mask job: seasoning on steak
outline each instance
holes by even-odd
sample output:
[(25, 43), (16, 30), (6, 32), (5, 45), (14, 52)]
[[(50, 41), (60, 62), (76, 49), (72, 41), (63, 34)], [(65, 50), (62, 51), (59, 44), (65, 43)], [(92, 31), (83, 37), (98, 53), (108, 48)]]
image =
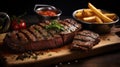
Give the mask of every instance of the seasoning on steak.
[(75, 32), (79, 31), (81, 28), (81, 24), (78, 23), (72, 19), (66, 19), (62, 20), (57, 20), (59, 24), (65, 28), (64, 30), (59, 32), (55, 30), (52, 29), (48, 30), (45, 28), (46, 26), (51, 24), (51, 21), (47, 21), (32, 25), (28, 28), (26, 29), (15, 31), (9, 32), (6, 36), (4, 40), (4, 42), (6, 45), (7, 46), (13, 50), (21, 52), (29, 51), (30, 49), (30, 51), (41, 50), (55, 48), (59, 47), (68, 43), (72, 42), (73, 39), (75, 35)]
[(84, 31), (80, 31), (76, 34), (70, 47), (71, 47), (72, 50), (77, 50), (75, 49), (79, 50), (77, 49), (81, 50), (86, 51), (91, 49), (92, 47), (100, 42), (100, 38), (98, 34), (87, 30), (82, 30)]

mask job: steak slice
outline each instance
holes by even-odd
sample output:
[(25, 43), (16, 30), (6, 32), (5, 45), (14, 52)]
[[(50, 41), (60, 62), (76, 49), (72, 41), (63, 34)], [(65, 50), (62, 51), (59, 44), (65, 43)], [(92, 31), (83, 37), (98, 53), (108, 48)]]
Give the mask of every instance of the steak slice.
[(100, 38), (98, 34), (91, 31), (85, 30), (81, 31), (79, 31), (75, 36), (73, 41), (70, 47), (71, 47), (72, 50), (77, 50), (75, 49), (79, 50), (78, 49), (80, 50), (87, 51), (91, 49), (92, 49), (92, 47), (100, 42)]
[(73, 38), (76, 40), (81, 40), (86, 42), (87, 41), (95, 41), (95, 39), (91, 37), (82, 36), (78, 34)]
[(85, 36), (91, 37), (95, 39), (99, 38), (99, 34), (95, 33), (91, 31), (85, 30), (81, 31), (83, 32), (78, 32), (78, 34)]
[[(47, 21), (32, 25), (28, 28), (26, 29), (15, 31), (9, 32), (6, 36), (4, 40), (4, 42), (6, 45), (7, 46), (13, 50), (17, 52), (33, 51), (39, 50), (43, 50), (55, 48), (60, 47), (68, 43), (71, 43), (74, 37), (76, 32), (78, 32), (81, 28), (81, 24), (80, 24), (75, 21), (72, 20), (74, 19), (66, 19), (71, 21), (67, 22), (64, 20), (58, 20), (58, 23), (64, 27), (66, 29), (64, 30), (59, 32), (54, 30), (55, 29), (52, 29), (48, 30), (44, 27), (51, 24), (51, 21), (48, 21), (47, 19)], [(74, 25), (75, 23), (76, 25), (76, 26)]]

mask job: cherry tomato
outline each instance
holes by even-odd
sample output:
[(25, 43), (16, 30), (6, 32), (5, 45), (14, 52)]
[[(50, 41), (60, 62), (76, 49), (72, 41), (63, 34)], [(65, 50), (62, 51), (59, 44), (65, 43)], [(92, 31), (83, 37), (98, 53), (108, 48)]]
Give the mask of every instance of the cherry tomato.
[(16, 20), (13, 20), (11, 26), (12, 29), (14, 30), (18, 30), (19, 28), (19, 23), (18, 25)]
[(26, 22), (25, 21), (20, 19), (19, 21), (15, 19), (15, 20), (12, 21), (12, 23), (11, 28), (14, 30), (18, 30), (27, 28), (26, 27)]
[(20, 21), (19, 25), (20, 29), (25, 29), (26, 27), (26, 22), (24, 20), (20, 20)]
[(12, 29), (17, 30), (19, 30), (20, 29), (19, 24), (14, 24), (14, 27), (13, 25)]

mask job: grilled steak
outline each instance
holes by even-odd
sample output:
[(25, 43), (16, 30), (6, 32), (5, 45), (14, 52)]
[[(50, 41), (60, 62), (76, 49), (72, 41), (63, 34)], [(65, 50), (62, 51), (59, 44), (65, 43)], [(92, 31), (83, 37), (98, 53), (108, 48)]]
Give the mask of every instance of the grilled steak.
[(71, 45), (71, 49), (73, 50), (77, 49), (86, 51), (92, 48), (92, 47), (100, 42), (100, 38), (98, 34), (87, 30), (83, 30), (83, 31), (78, 32), (75, 36), (73, 41)]
[(48, 30), (45, 28), (46, 26), (51, 24), (51, 21), (47, 21), (36, 24), (30, 26), (29, 28), (17, 31), (13, 31), (8, 33), (5, 38), (4, 41), (5, 44), (13, 50), (22, 52), (27, 51), (31, 50), (30, 51), (38, 50), (49, 49), (59, 47), (68, 43), (72, 42), (73, 39), (75, 35), (75, 32), (79, 31), (81, 28), (81, 24), (79, 24), (75, 21), (72, 19), (65, 19), (63, 20), (58, 20), (58, 23), (64, 27), (64, 30), (59, 32), (57, 31), (52, 29)]

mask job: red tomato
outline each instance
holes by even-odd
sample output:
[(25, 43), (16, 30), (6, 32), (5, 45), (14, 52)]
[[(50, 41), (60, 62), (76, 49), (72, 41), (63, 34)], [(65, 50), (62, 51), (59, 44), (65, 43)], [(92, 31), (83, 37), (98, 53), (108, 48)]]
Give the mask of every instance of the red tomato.
[(19, 24), (13, 24), (15, 25), (11, 27), (14, 27), (11, 29), (18, 30), (20, 29)]
[(17, 30), (19, 29), (19, 25), (18, 25), (16, 20), (13, 20), (11, 26), (12, 29)]
[(24, 20), (20, 20), (20, 21), (19, 25), (20, 29), (25, 29), (26, 27), (26, 22)]
[(25, 29), (26, 27), (26, 22), (25, 21), (20, 19), (20, 21), (17, 21), (16, 19), (12, 21), (11, 29), (12, 28), (14, 30)]

